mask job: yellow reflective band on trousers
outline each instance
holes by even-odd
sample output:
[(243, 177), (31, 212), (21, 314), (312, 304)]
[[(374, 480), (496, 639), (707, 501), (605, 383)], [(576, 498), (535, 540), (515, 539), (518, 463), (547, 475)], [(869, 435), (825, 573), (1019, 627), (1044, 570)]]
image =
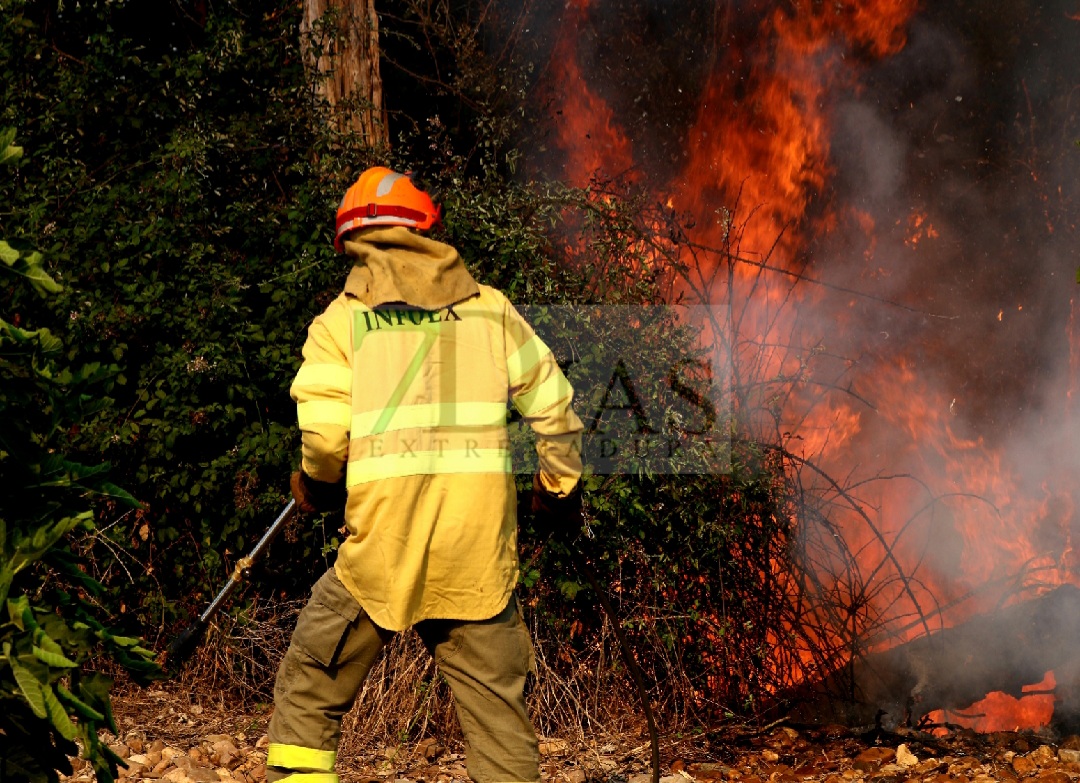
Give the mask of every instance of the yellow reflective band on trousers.
[[(280, 768), (318, 770), (333, 771), (336, 760), (336, 752), (322, 750), (289, 744), (271, 743), (268, 748), (268, 753), (266, 765)], [(296, 780), (297, 776), (290, 776), (289, 780)]]
[(346, 473), (346, 485), (350, 487), (379, 480), (415, 475), (495, 473), (510, 473), (512, 469), (510, 453), (506, 448), (490, 449), (468, 448), (442, 451), (411, 451), (357, 459), (348, 463)]
[(503, 402), (454, 402), (450, 403), (433, 403), (410, 405), (400, 405), (392, 411), (381, 430), (376, 434), (376, 424), (386, 415), (383, 410), (358, 413), (352, 417), (351, 438), (356, 439), (382, 433), (414, 428), (430, 428), (450, 426), (485, 427), (506, 424), (507, 405)]

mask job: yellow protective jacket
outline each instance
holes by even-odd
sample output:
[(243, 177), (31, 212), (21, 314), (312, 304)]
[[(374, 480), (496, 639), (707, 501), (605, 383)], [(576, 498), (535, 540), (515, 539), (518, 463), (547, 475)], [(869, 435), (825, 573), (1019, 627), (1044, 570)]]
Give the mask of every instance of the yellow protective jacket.
[(484, 620), (503, 610), (518, 579), (516, 497), (506, 427), (509, 398), (536, 433), (542, 484), (557, 495), (570, 492), (581, 476), (581, 423), (571, 407), (572, 390), (549, 350), (500, 291), (474, 282), (454, 248), (401, 227), (365, 229), (344, 245), (355, 263), (342, 293), (309, 327), (302, 364), (291, 388), (302, 435), (302, 469), (318, 481), (347, 483), (347, 539), (341, 544), (335, 567), (340, 579), (378, 626), (399, 631), (425, 619)]

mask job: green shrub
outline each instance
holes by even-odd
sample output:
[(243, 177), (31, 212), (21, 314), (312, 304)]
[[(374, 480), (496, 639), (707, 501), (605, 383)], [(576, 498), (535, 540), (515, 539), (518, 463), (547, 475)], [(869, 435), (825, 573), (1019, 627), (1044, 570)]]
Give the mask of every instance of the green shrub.
[[(57, 770), (71, 772), (66, 756), (77, 753), (76, 739), (102, 781), (112, 781), (120, 759), (98, 740), (99, 727), (115, 730), (110, 707), (111, 679), (87, 668), (111, 660), (136, 676), (147, 677), (158, 671), (151, 654), (138, 639), (117, 635), (107, 626), (94, 602), (102, 588), (86, 574), (86, 566), (71, 543), (73, 530), (87, 535), (96, 531), (89, 498), (106, 498), (112, 503), (135, 506), (133, 499), (106, 479), (107, 465), (87, 465), (70, 456), (68, 433), (108, 404), (106, 396), (116, 369), (92, 363), (72, 368), (63, 362), (61, 341), (46, 328), (28, 329), (12, 322), (13, 313), (0, 314), (0, 481), (5, 489), (0, 495), (0, 700), (0, 780), (57, 781)], [(23, 286), (41, 297), (58, 295), (60, 287), (42, 268), (42, 256), (0, 240), (0, 271), (6, 288)], [(0, 132), (0, 162), (11, 163), (22, 154), (13, 144), (13, 130)]]
[[(153, 3), (64, 4), (63, 10), (15, 1), (0, 44), (0, 70), (9, 76), (5, 106), (19, 107), (24, 134), (38, 164), (11, 198), (11, 223), (44, 250), (65, 290), (46, 303), (17, 295), (12, 304), (24, 316), (62, 322), (68, 359), (117, 365), (110, 406), (95, 410), (73, 438), (79, 447), (112, 463), (116, 474), (146, 508), (136, 515), (103, 507), (109, 523), (89, 554), (92, 572), (108, 583), (108, 602), (132, 630), (171, 630), (187, 611), (201, 608), (283, 503), (296, 448), (295, 411), (286, 391), (299, 361), (305, 326), (343, 276), (327, 234), (336, 198), (323, 181), (328, 164), (316, 162), (320, 120), (304, 86), (294, 32), (298, 20), (296, 4), (237, 3), (198, 23), (171, 6), (153, 26), (141, 24)], [(309, 530), (296, 530), (302, 545), (289, 547), (293, 562), (276, 581), (283, 590), (305, 590), (310, 572), (324, 562), (321, 539)]]
[[(308, 323), (339, 292), (348, 270), (332, 248), (332, 217), (340, 196), (362, 168), (376, 162), (416, 171), (439, 188), (447, 215), (446, 233), (480, 281), (500, 287), (517, 303), (646, 306), (661, 304), (665, 270), (652, 268), (639, 197), (528, 181), (518, 149), (527, 63), (495, 62), (484, 56), (478, 3), (436, 3), (438, 14), (408, 0), (380, 4), (393, 148), (376, 153), (361, 139), (338, 133), (306, 81), (299, 50), (299, 5), (289, 0), (210, 3), (204, 17), (186, 14), (182, 5), (135, 2), (46, 4), (9, 0), (0, 34), (0, 122), (18, 126), (35, 159), (18, 184), (0, 181), (4, 223), (43, 250), (64, 288), (47, 299), (13, 288), (9, 310), (24, 322), (56, 324), (63, 332), (64, 364), (119, 368), (85, 378), (107, 388), (111, 403), (81, 408), (78, 429), (64, 431), (71, 447), (113, 465), (113, 474), (144, 506), (133, 514), (115, 498), (91, 497), (101, 523), (83, 550), (88, 572), (107, 584), (100, 601), (129, 632), (169, 636), (208, 601), (283, 504), (298, 448), (294, 408), (288, 395)], [(656, 683), (678, 674), (692, 691), (740, 704), (768, 688), (761, 680), (768, 628), (743, 624), (739, 612), (777, 598), (769, 573), (787, 532), (775, 464), (750, 444), (736, 447), (719, 468), (706, 451), (686, 451), (680, 474), (658, 476), (629, 453), (605, 475), (589, 476), (587, 500), (597, 539), (582, 543), (604, 582), (619, 589), (618, 608)], [(645, 357), (650, 370), (638, 378), (642, 398), (661, 410), (688, 399), (670, 384), (671, 368), (686, 367), (685, 388), (709, 381), (694, 375), (695, 335), (659, 311), (643, 331), (592, 328), (581, 309), (567, 323), (546, 325), (548, 339), (577, 387), (583, 419), (603, 405), (614, 357)], [(604, 633), (584, 586), (558, 548), (523, 514), (526, 596), (545, 638), (585, 651)], [(304, 595), (335, 544), (334, 522), (314, 519), (288, 528), (269, 553), (256, 589), (275, 597)], [(631, 410), (614, 410), (606, 424), (615, 439), (630, 439), (639, 425)], [(744, 672), (739, 680), (715, 677), (718, 669)]]

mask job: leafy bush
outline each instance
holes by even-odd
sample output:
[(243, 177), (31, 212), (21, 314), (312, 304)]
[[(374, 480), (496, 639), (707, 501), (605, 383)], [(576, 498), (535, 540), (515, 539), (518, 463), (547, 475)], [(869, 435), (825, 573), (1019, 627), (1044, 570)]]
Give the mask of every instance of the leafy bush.
[[(0, 780), (57, 781), (56, 770), (71, 772), (66, 756), (77, 753), (76, 738), (102, 781), (112, 781), (120, 759), (98, 740), (98, 727), (114, 729), (109, 696), (112, 680), (85, 667), (111, 660), (140, 677), (156, 673), (151, 654), (138, 639), (117, 635), (101, 619), (95, 601), (102, 589), (85, 571), (85, 564), (69, 544), (72, 531), (93, 532), (95, 527), (88, 496), (108, 498), (110, 502), (134, 506), (133, 499), (106, 479), (107, 465), (86, 465), (69, 456), (68, 433), (109, 403), (105, 397), (116, 369), (92, 363), (71, 369), (62, 362), (62, 342), (46, 328), (28, 329), (7, 320), (12, 314), (0, 318), (0, 481), (6, 489), (0, 496), (0, 675), (0, 733), (5, 744), (0, 756)], [(58, 295), (60, 288), (43, 269), (41, 253), (21, 250), (0, 239), (0, 272), (11, 287), (23, 285), (41, 297)], [(0, 132), (0, 162), (11, 163), (22, 154), (13, 144), (13, 130)]]
[[(516, 303), (642, 306), (662, 303), (664, 275), (643, 243), (650, 229), (637, 219), (642, 202), (634, 196), (527, 181), (515, 142), (522, 127), (527, 64), (486, 58), (477, 4), (388, 0), (380, 7), (394, 148), (378, 152), (335, 128), (306, 80), (299, 50), (299, 6), (290, 0), (160, 4), (130, 1), (55, 5), (9, 0), (0, 34), (0, 122), (17, 125), (36, 162), (14, 182), (0, 182), (5, 223), (42, 249), (64, 287), (47, 299), (13, 289), (10, 307), (23, 322), (63, 324), (63, 361), (99, 369), (82, 379), (108, 390), (109, 404), (80, 403), (78, 428), (64, 431), (72, 448), (113, 464), (113, 475), (144, 505), (134, 513), (117, 498), (94, 497), (100, 530), (83, 540), (87, 571), (107, 586), (100, 600), (130, 632), (168, 635), (209, 599), (284, 502), (299, 443), (289, 391), (308, 323), (338, 292), (348, 271), (331, 246), (336, 201), (359, 172), (375, 161), (418, 172), (439, 188), (447, 214), (446, 233), (480, 281), (503, 288)], [(729, 471), (706, 452), (686, 451), (679, 475), (656, 475), (627, 451), (607, 474), (589, 476), (587, 497), (597, 539), (582, 544), (603, 582), (618, 588), (619, 611), (657, 682), (684, 682), (678, 696), (741, 707), (768, 687), (759, 676), (768, 652), (768, 628), (742, 623), (740, 611), (775, 600), (771, 563), (784, 554), (785, 516), (773, 461), (754, 445), (736, 442)], [(581, 309), (566, 324), (549, 324), (549, 341), (577, 385), (584, 419), (604, 405), (613, 358), (637, 356), (653, 369), (639, 377), (641, 397), (662, 410), (676, 406), (708, 379), (694, 374), (695, 336), (667, 312), (639, 330), (591, 327)], [(562, 672), (575, 669), (571, 654), (602, 645), (603, 625), (565, 555), (524, 517), (525, 593), (544, 642), (566, 649)], [(335, 544), (334, 521), (311, 520), (288, 529), (267, 557), (258, 589), (274, 599), (303, 595)], [(639, 422), (625, 408), (605, 419), (614, 439), (632, 439)], [(687, 367), (681, 395), (668, 376), (674, 367)], [(738, 680), (716, 677), (718, 669), (742, 672)]]
[[(338, 188), (326, 189), (316, 147), (321, 123), (306, 92), (292, 30), (298, 19), (295, 4), (238, 3), (199, 22), (178, 6), (161, 13), (172, 18), (145, 25), (149, 3), (66, 4), (63, 10), (14, 1), (0, 46), (0, 69), (12, 77), (4, 105), (19, 108), (25, 135), (39, 165), (12, 199), (12, 223), (44, 249), (66, 289), (47, 303), (17, 297), (14, 304), (25, 316), (48, 316), (65, 324), (68, 357), (118, 365), (111, 406), (97, 409), (74, 437), (76, 444), (105, 458), (146, 508), (137, 514), (104, 507), (109, 522), (89, 553), (92, 570), (110, 586), (109, 602), (133, 629), (168, 633), (184, 609), (200, 608), (284, 501), (287, 474), (295, 458), (295, 412), (286, 390), (298, 364), (304, 326), (344, 275), (326, 235)], [(279, 587), (299, 591), (323, 558), (321, 540), (309, 530), (293, 530), (304, 546), (290, 548), (295, 564), (278, 577)]]

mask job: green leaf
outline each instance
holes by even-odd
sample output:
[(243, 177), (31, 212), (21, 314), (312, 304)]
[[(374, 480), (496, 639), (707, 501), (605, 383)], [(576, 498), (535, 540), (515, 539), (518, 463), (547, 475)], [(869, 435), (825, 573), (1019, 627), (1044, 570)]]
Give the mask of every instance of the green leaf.
[(583, 589), (583, 585), (574, 581), (567, 580), (558, 584), (558, 587), (561, 593), (569, 600), (573, 600), (579, 592)]
[(50, 685), (41, 686), (41, 691), (48, 716), (59, 734), (66, 739), (71, 740), (75, 738), (77, 731), (66, 710), (57, 697)]
[(62, 699), (73, 707), (82, 717), (95, 721), (104, 721), (106, 716), (76, 696), (61, 683), (57, 683), (56, 688), (57, 692)]
[(61, 668), (73, 668), (78, 666), (77, 662), (72, 661), (63, 655), (55, 652), (45, 650), (38, 646), (34, 645), (32, 651), (35, 657), (50, 667)]
[(57, 642), (53, 640), (45, 630), (39, 627), (34, 633), (34, 644), (40, 647), (44, 651), (59, 655), (65, 654), (62, 648)]
[(0, 164), (9, 165), (23, 156), (23, 148), (12, 143), (15, 137), (15, 129), (12, 128), (0, 130)]
[(5, 643), (4, 649), (14, 677), (19, 688), (34, 714), (41, 719), (47, 717), (46, 701), (43, 692), (42, 685), (32, 672), (21, 665), (11, 653), (9, 644)]
[(0, 239), (0, 261), (2, 261), (9, 266), (13, 266), (20, 257), (20, 253), (9, 245), (6, 241)]
[[(27, 625), (25, 619), (29, 610), (29, 601), (26, 595), (21, 595), (16, 598), (7, 601), (7, 608), (11, 622), (20, 630), (27, 630)], [(30, 614), (31, 623), (33, 623), (32, 616)]]
[(106, 632), (102, 632), (98, 634), (104, 639), (110, 642), (118, 645), (122, 647), (136, 647), (140, 644), (141, 640), (133, 637), (116, 636)]
[(25, 255), (13, 248), (5, 240), (0, 240), (0, 258), (9, 269), (9, 270), (26, 278), (39, 294), (43, 296), (60, 292), (64, 289), (45, 272), (42, 266), (42, 255), (36, 251)]

